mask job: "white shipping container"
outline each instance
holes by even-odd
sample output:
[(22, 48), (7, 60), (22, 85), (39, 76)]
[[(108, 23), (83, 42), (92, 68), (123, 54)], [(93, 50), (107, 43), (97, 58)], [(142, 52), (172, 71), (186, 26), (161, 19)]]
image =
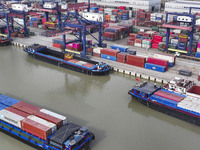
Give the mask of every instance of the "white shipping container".
[(177, 29), (173, 30), (174, 33), (180, 34), (181, 32), (181, 30)]
[(98, 48), (94, 48), (93, 51), (95, 53), (101, 54), (101, 49), (104, 49), (100, 47), (96, 47)]
[(52, 116), (59, 119), (63, 120), (63, 125), (66, 125), (68, 121), (67, 117), (64, 116), (51, 111), (46, 109), (40, 109), (39, 111)]
[(178, 39), (171, 39), (171, 43), (178, 44)]
[(24, 23), (23, 19), (18, 19), (17, 23), (21, 24), (22, 26)]
[(185, 16), (178, 16), (177, 19), (177, 21), (184, 22), (192, 22), (193, 19), (191, 17)]
[(57, 128), (56, 124), (55, 124), (43, 119), (33, 115), (28, 116), (27, 118), (42, 124), (50, 128), (51, 128), (53, 134), (57, 129)]
[(142, 47), (142, 44), (140, 43), (135, 43), (134, 46), (138, 47)]
[(82, 17), (83, 17), (88, 20), (92, 21), (103, 22), (104, 20), (104, 15), (99, 13), (94, 13), (86, 12), (82, 12)]
[(200, 48), (197, 48), (197, 52), (200, 52)]
[(174, 63), (174, 56), (169, 56), (164, 54), (158, 53), (154, 54), (154, 57), (160, 59), (166, 60), (170, 62), (170, 63)]
[(142, 43), (142, 47), (146, 49), (150, 49), (151, 47), (151, 45), (143, 44)]
[(0, 113), (0, 119), (17, 127), (21, 128), (21, 120), (25, 119), (25, 118), (21, 116), (9, 111), (4, 109), (5, 110), (1, 110)]
[(56, 3), (50, 2), (45, 2), (43, 6), (43, 8), (50, 9), (54, 9), (56, 7)]
[(24, 4), (11, 4), (11, 8), (14, 10), (19, 11), (23, 11), (28, 12), (29, 8), (28, 9), (28, 5)]

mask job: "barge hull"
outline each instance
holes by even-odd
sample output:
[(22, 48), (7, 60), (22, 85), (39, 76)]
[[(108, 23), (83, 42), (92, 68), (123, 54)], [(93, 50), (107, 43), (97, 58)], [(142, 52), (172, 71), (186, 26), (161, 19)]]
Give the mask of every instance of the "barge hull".
[[(152, 103), (151, 101), (143, 100), (145, 99), (138, 98), (138, 101), (144, 105), (148, 107), (163, 113), (174, 117), (190, 123), (193, 124), (200, 126), (200, 119), (184, 113), (185, 112), (181, 112), (175, 109), (171, 109), (167, 107), (165, 107), (161, 105), (155, 104), (157, 103)], [(136, 97), (134, 96), (132, 95), (132, 97)]]

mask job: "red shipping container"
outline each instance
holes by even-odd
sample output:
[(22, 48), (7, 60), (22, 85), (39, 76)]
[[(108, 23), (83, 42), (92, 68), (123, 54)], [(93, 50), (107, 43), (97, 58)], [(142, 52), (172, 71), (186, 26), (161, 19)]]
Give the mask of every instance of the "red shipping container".
[(18, 115), (26, 118), (26, 117), (30, 115), (30, 114), (24, 112), (19, 110), (12, 107), (7, 107), (6, 110), (7, 110), (14, 113)]
[(12, 107), (16, 109), (20, 110), (29, 114), (33, 114), (35, 112), (40, 110), (42, 108), (37, 107), (27, 103), (21, 101), (11, 106)]
[(180, 38), (179, 36), (178, 41), (181, 42), (188, 42), (188, 38)]
[(132, 20), (132, 25), (135, 25), (136, 21), (134, 20)]
[(94, 64), (88, 63), (82, 65), (89, 68), (90, 68), (94, 66)]
[(53, 47), (60, 48), (61, 48), (61, 44), (53, 43)]
[(198, 75), (198, 81), (200, 81), (200, 75)]
[(179, 102), (185, 98), (171, 93), (159, 90), (160, 91), (158, 91), (153, 94), (160, 96), (174, 101)]
[(142, 39), (135, 39), (135, 43), (142, 43)]
[(154, 38), (154, 40), (158, 41), (162, 41), (163, 37), (158, 35), (155, 35)]
[(152, 57), (148, 57), (147, 62), (150, 63), (162, 66), (165, 66), (166, 68), (166, 72), (168, 69), (168, 64), (169, 62), (165, 60), (160, 59)]
[(101, 54), (95, 53), (93, 51), (93, 56), (97, 57), (101, 57)]
[(105, 49), (101, 49), (101, 54), (104, 54), (116, 57), (118, 52), (119, 54), (120, 52), (120, 50), (115, 50), (108, 48), (103, 48)]
[(53, 123), (57, 125), (58, 129), (59, 128), (63, 125), (63, 120), (60, 119), (47, 114), (39, 111), (38, 111), (34, 113), (34, 115), (48, 121)]
[(34, 121), (27, 118), (21, 121), (21, 126), (22, 130), (23, 130), (36, 136), (42, 139), (47, 140), (47, 137), (51, 135), (52, 134), (52, 130), (51, 128), (39, 123)]
[(136, 42), (132, 41), (128, 41), (127, 44), (128, 45), (134, 46), (134, 43)]
[(88, 48), (87, 51), (89, 52), (93, 52), (93, 48)]
[(133, 55), (128, 54), (127, 57), (127, 61), (133, 61), (138, 62), (144, 64), (146, 63), (146, 58), (144, 57)]
[(132, 60), (127, 60), (126, 62), (127, 64), (135, 66), (144, 68), (144, 63), (139, 62)]
[(159, 48), (159, 44), (157, 44), (153, 43), (152, 46), (152, 48), (158, 49)]
[(151, 35), (147, 33), (143, 33), (145, 34), (142, 36), (146, 37), (150, 37)]

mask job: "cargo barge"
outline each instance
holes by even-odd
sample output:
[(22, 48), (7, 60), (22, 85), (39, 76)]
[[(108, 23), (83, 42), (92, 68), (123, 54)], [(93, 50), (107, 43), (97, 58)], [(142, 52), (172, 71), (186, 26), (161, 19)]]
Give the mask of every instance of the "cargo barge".
[(76, 71), (86, 74), (91, 75), (107, 75), (111, 69), (111, 67), (105, 63), (101, 62), (101, 63), (88, 59), (70, 55), (70, 54), (59, 51), (54, 50), (50, 49), (45, 46), (37, 44), (33, 44), (24, 49), (24, 51), (31, 55), (35, 58), (42, 61), (46, 62), (62, 67)]
[(11, 41), (10, 40), (10, 39), (4, 37), (0, 37), (0, 46), (4, 46), (9, 45)]
[[(194, 84), (194, 82), (192, 81), (185, 80), (180, 78), (176, 78), (170, 82), (162, 88), (161, 86), (157, 86), (156, 84), (145, 82), (141, 83), (141, 82), (136, 84), (133, 88), (129, 90), (128, 94), (132, 95), (132, 96), (137, 98), (141, 103), (151, 108), (177, 118), (188, 122), (200, 126), (200, 87)], [(177, 87), (171, 87), (172, 82), (174, 85), (174, 80), (178, 81), (176, 85)], [(185, 86), (186, 90), (182, 90), (184, 89)]]
[(90, 144), (95, 138), (93, 133), (88, 130), (89, 129), (68, 121), (67, 117), (64, 116), (43, 108), (40, 108), (30, 104), (14, 99), (4, 95), (0, 95), (0, 130), (5, 133), (27, 144), (38, 149), (47, 150), (80, 150), (88, 148)]

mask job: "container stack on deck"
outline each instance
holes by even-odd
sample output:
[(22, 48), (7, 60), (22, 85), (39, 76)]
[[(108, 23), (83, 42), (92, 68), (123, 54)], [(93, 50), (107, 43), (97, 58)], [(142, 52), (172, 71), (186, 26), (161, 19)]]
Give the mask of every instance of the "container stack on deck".
[(0, 113), (1, 119), (25, 131), (42, 139), (47, 140), (47, 137), (53, 133), (62, 126), (66, 124), (67, 122), (67, 118), (63, 116), (45, 109), (40, 108), (24, 102), (13, 99), (3, 95), (0, 95), (0, 106), (1, 110)]

